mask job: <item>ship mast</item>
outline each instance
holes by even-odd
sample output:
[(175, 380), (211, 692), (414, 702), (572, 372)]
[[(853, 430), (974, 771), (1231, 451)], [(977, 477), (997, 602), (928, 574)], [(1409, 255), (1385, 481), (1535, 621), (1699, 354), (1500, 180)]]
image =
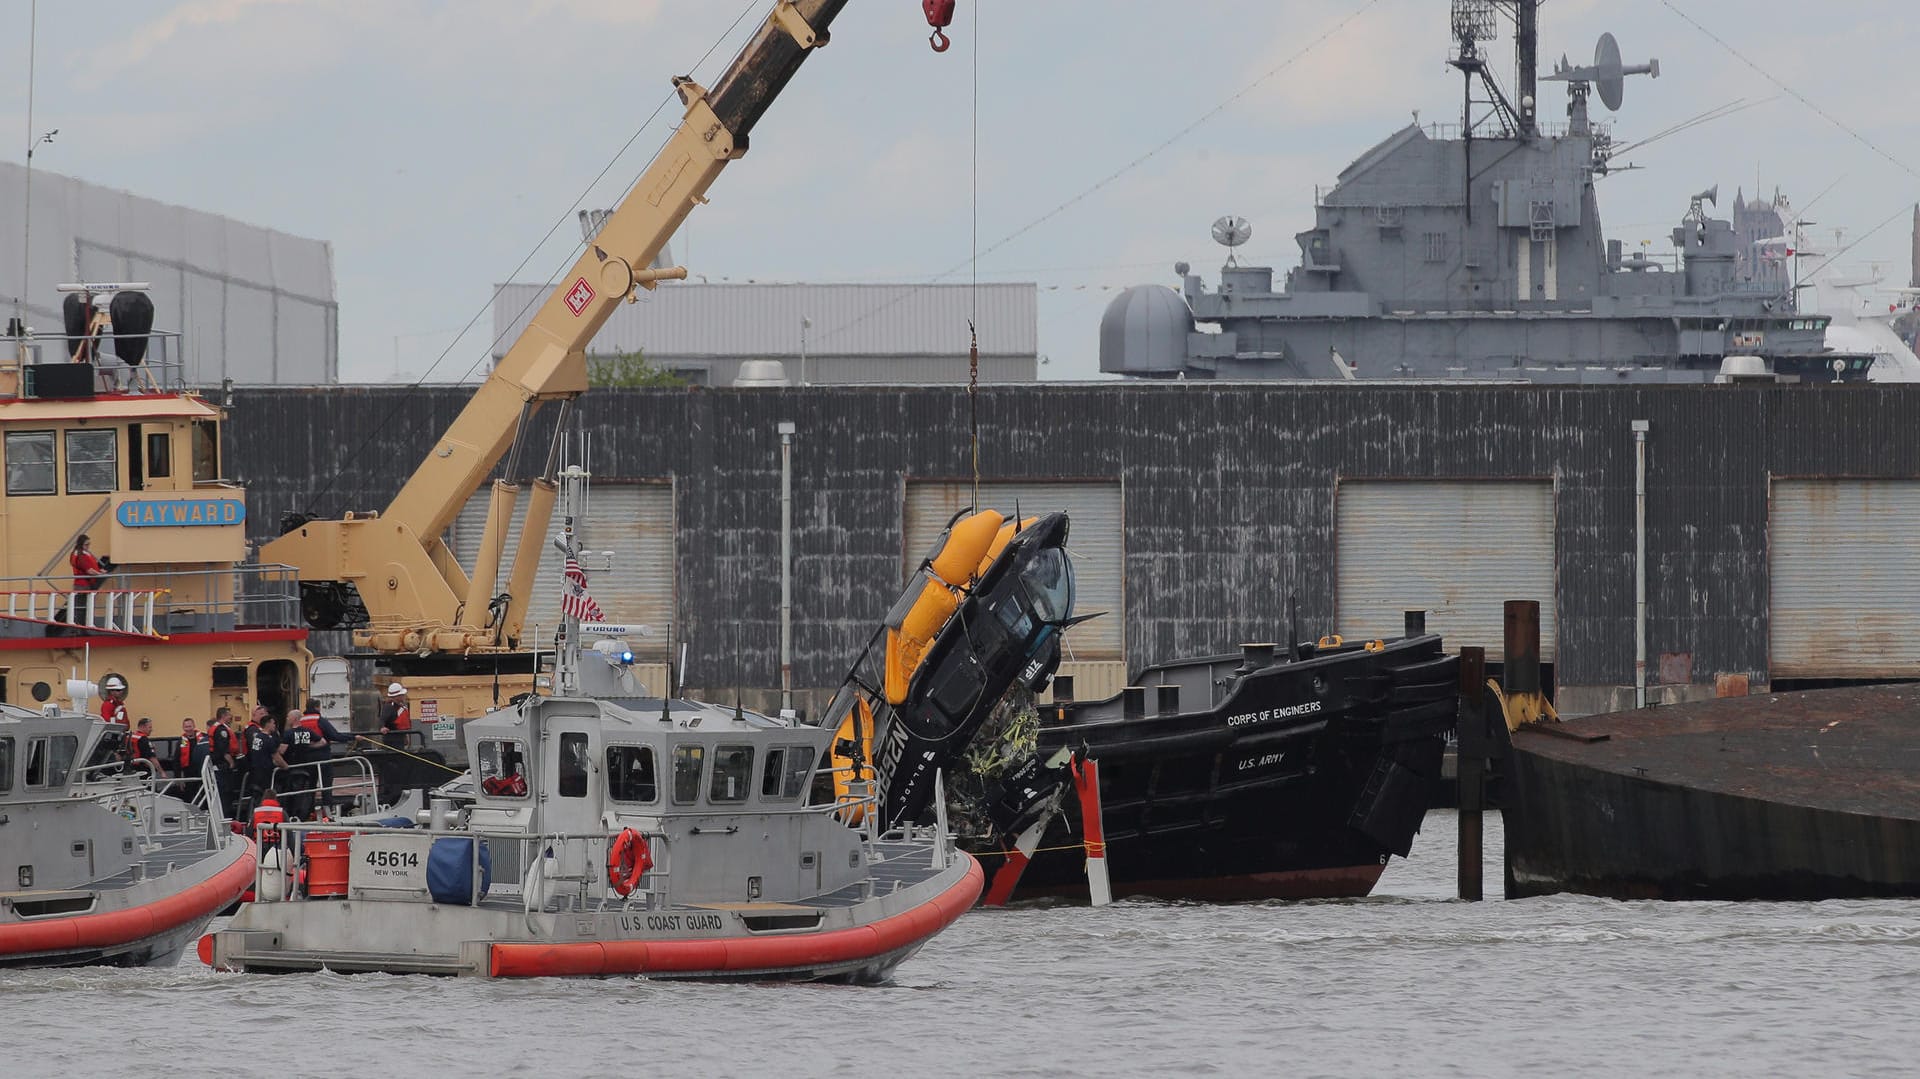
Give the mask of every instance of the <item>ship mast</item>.
[(1532, 95), (1526, 88), (1532, 86), (1534, 46), (1533, 33), (1537, 0), (1505, 0), (1523, 10), (1516, 11), (1516, 21), (1520, 24), (1523, 39), (1518, 50), (1525, 117), (1517, 114), (1496, 81), (1481, 48), (1481, 43), (1497, 38), (1499, 0), (1451, 0), (1451, 28), (1457, 48), (1447, 63), (1463, 72), (1463, 103), (1461, 126), (1464, 159), (1463, 196), (1467, 224), (1471, 224), (1472, 204), (1472, 147), (1475, 123), (1473, 113), (1476, 81), (1480, 84), (1499, 124), (1499, 138), (1513, 138), (1532, 133)]

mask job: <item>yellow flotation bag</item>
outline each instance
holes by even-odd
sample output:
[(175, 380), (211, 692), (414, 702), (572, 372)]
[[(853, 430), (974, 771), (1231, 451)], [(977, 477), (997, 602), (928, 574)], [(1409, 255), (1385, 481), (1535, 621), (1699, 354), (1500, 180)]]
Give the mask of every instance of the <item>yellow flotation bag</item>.
[(906, 594), (916, 597), (897, 622), (887, 627), (884, 694), (889, 704), (904, 703), (912, 680), (929, 647), (958, 607), (965, 588), (971, 584), (983, 559), (1005, 528), (1003, 515), (990, 510), (968, 515), (948, 527), (937, 550), (929, 558), (927, 568), (914, 576)]
[(978, 563), (974, 575), (975, 580), (982, 577), (1003, 552), (1018, 531), (1030, 526), (1037, 521), (1038, 517), (1030, 517), (1017, 521), (1008, 521), (999, 527)]

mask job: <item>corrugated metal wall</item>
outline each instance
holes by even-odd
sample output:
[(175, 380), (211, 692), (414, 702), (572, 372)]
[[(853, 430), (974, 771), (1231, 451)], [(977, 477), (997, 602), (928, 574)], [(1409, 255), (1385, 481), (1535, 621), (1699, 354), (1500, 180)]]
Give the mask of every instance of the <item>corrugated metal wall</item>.
[[(982, 474), (993, 480), (1101, 479), (1125, 486), (1126, 647), (1130, 663), (1236, 650), (1241, 642), (1281, 638), (1289, 593), (1299, 596), (1303, 634), (1335, 628), (1335, 483), (1374, 479), (1553, 479), (1557, 677), (1560, 686), (1631, 686), (1633, 673), (1634, 419), (1648, 419), (1648, 634), (1651, 665), (1708, 685), (1720, 671), (1769, 678), (1768, 477), (1920, 479), (1920, 386), (1792, 387), (1710, 386), (1621, 388), (1236, 385), (1186, 382), (983, 387), (979, 395)], [(689, 686), (778, 686), (779, 421), (794, 421), (795, 684), (833, 686), (897, 594), (904, 541), (902, 491), (908, 477), (968, 475), (968, 401), (964, 388), (830, 388), (804, 390), (596, 391), (580, 403), (601, 478), (675, 481), (679, 635), (689, 642)], [(249, 522), (269, 535), (284, 511), (381, 508), (467, 398), (466, 389), (243, 390), (228, 429), (230, 473), (250, 485)]]
[[(673, 635), (674, 556), (673, 499), (670, 485), (596, 483), (589, 492), (590, 516), (581, 529), (582, 565), (588, 576), (588, 590), (609, 621), (649, 626), (652, 636), (630, 640), (637, 657), (666, 660)], [(543, 545), (534, 591), (527, 609), (526, 626), (555, 627), (560, 619), (561, 580), (564, 559), (551, 543)], [(489, 492), (482, 490), (468, 500), (451, 530), (451, 545), (462, 566), (471, 573), (485, 524)], [(507, 535), (498, 588), (504, 590), (525, 517), (528, 493), (523, 487)], [(560, 507), (556, 507), (551, 531), (556, 534), (561, 524)], [(613, 552), (610, 568), (603, 552)]]
[(1426, 610), (1426, 627), (1456, 646), (1484, 646), (1491, 661), (1503, 658), (1505, 598), (1532, 599), (1540, 602), (1541, 659), (1554, 659), (1554, 497), (1550, 482), (1476, 481), (1365, 481), (1341, 483), (1336, 494), (1337, 628), (1348, 638), (1395, 637), (1404, 631), (1406, 610)]
[(1920, 603), (1920, 481), (1784, 480), (1772, 485), (1771, 567), (1772, 667), (1776, 677), (1913, 677), (1920, 673), (1920, 635), (1915, 632)]

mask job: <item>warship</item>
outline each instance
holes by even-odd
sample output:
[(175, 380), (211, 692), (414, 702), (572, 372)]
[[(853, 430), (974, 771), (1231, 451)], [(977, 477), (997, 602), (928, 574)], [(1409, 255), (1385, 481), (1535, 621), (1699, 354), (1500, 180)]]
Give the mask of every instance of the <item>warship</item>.
[[(1735, 222), (1716, 216), (1718, 185), (1692, 195), (1664, 253), (1629, 252), (1602, 232), (1596, 189), (1628, 148), (1590, 106), (1619, 110), (1628, 76), (1659, 77), (1659, 62), (1625, 65), (1613, 35), (1601, 35), (1591, 65), (1558, 64), (1538, 74), (1538, 0), (1452, 0), (1450, 62), (1465, 84), (1459, 124), (1408, 124), (1356, 158), (1316, 200), (1314, 226), (1295, 235), (1302, 259), (1275, 284), (1274, 267), (1239, 264), (1232, 252), (1251, 237), (1251, 224), (1235, 215), (1214, 222), (1213, 237), (1230, 251), (1214, 288), (1184, 262), (1173, 266), (1181, 288), (1141, 284), (1118, 295), (1101, 318), (1099, 351), (1102, 372), (1162, 379), (1468, 379), (1580, 384), (1691, 383), (1754, 379), (1816, 385), (1867, 380), (1875, 355), (1829, 347), (1827, 315), (1798, 309), (1794, 283), (1780, 273), (1756, 272)], [(1514, 92), (1502, 88), (1486, 55), (1504, 16), (1516, 26)], [(1542, 120), (1535, 105), (1541, 80), (1565, 85), (1565, 121)]]

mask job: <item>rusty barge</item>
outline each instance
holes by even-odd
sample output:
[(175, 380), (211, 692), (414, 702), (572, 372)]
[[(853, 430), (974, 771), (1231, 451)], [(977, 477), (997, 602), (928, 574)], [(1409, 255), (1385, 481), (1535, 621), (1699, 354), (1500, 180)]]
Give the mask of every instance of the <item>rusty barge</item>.
[(1617, 898), (1803, 900), (1920, 895), (1920, 685), (1884, 685), (1721, 699), (1534, 725), (1515, 731), (1505, 777), (1507, 895), (1513, 897), (1568, 891)]

